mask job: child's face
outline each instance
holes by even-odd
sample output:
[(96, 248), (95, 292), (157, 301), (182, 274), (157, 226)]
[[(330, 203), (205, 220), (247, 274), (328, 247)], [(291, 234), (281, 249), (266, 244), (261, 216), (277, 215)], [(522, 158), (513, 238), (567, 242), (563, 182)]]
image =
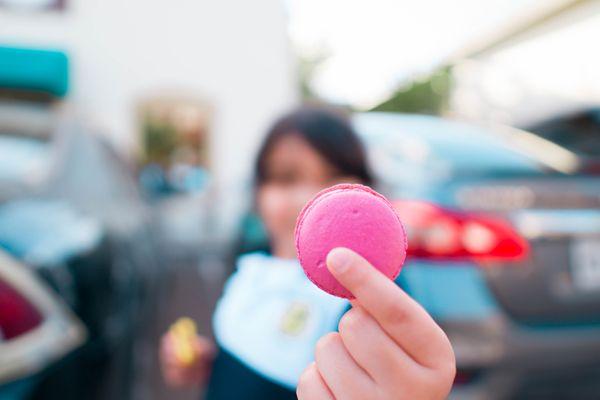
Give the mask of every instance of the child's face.
[(308, 201), (320, 190), (340, 182), (356, 182), (357, 180), (350, 177), (345, 177), (312, 148), (303, 138), (298, 135), (291, 134), (283, 137), (276, 142), (267, 156), (266, 163), (266, 182), (260, 186), (257, 193), (258, 210), (269, 234), (271, 240), (275, 245), (285, 243), (290, 247), (293, 242), (293, 236), (296, 219), (304, 204)]

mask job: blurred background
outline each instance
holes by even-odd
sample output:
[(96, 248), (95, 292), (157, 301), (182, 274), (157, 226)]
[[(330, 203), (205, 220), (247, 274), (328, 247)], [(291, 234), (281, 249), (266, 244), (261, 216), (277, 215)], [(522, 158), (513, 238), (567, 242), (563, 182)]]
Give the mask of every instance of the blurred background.
[(265, 238), (250, 216), (252, 160), (271, 121), (283, 112), (304, 102), (331, 104), (346, 110), (367, 147), (381, 190), (394, 201), (409, 230), (409, 260), (400, 277), (402, 286), (433, 315), (449, 336), (456, 351), (458, 371), (452, 399), (600, 399), (600, 29), (600, 0), (583, 0), (329, 1), (303, 0), (220, 1), (164, 0), (0, 0), (0, 399), (164, 399), (198, 399), (197, 390), (172, 391), (160, 377), (157, 355), (159, 336), (182, 314), (195, 318), (201, 333), (210, 334), (210, 315), (232, 265), (241, 234), (250, 245)]

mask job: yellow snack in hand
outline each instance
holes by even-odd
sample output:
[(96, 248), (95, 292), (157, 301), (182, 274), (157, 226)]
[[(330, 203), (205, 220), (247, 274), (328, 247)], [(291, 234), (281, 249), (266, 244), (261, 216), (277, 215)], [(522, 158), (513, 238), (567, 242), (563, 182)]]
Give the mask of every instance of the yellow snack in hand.
[(175, 355), (179, 362), (184, 365), (189, 365), (193, 363), (196, 357), (194, 349), (194, 345), (196, 340), (197, 334), (196, 325), (192, 319), (184, 317), (179, 319), (171, 326), (170, 330), (174, 343), (174, 349)]

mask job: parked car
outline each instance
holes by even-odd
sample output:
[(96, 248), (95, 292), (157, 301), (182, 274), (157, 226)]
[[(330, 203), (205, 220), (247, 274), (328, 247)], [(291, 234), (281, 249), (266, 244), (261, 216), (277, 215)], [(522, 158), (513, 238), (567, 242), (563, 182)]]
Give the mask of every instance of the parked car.
[[(0, 274), (1, 312), (15, 312), (15, 304), (28, 305), (35, 317), (30, 329), (21, 331), (18, 338), (6, 336), (14, 322), (4, 318), (0, 330), (0, 399), (60, 399), (127, 398), (136, 390), (134, 376), (150, 366), (146, 357), (157, 347), (151, 328), (161, 305), (164, 281), (151, 215), (140, 193), (131, 168), (105, 140), (72, 112), (64, 99), (69, 91), (69, 58), (62, 51), (6, 47), (0, 47), (0, 145), (0, 263), (11, 264), (9, 277), (17, 275), (19, 279), (6, 281), (6, 275)], [(61, 322), (64, 338), (56, 337), (56, 324), (48, 325), (48, 321)]]
[[(24, 333), (23, 341), (0, 340), (0, 399), (34, 399), (129, 398), (134, 390), (135, 377), (151, 366), (146, 357), (156, 348), (155, 335), (150, 329), (160, 308), (165, 275), (158, 257), (160, 250), (155, 239), (152, 216), (139, 193), (132, 171), (106, 141), (74, 117), (62, 116), (53, 105), (18, 101), (0, 103), (0, 154), (11, 155), (0, 160), (0, 251), (8, 253), (20, 269), (42, 287), (48, 287), (52, 294), (41, 300), (41, 306), (57, 310), (57, 317), (47, 316), (48, 321), (61, 318), (80, 328), (81, 334), (67, 345), (51, 347), (54, 333), (44, 329)], [(26, 352), (36, 335), (52, 349), (31, 347), (32, 357)], [(12, 353), (25, 357), (19, 365), (3, 355)], [(0, 287), (0, 297), (6, 295), (7, 287)], [(59, 306), (50, 307), (54, 298)], [(27, 291), (21, 295), (30, 298)]]
[(503, 127), (480, 127), (438, 117), (364, 112), (355, 116), (355, 126), (367, 144), (377, 173), (407, 226), (409, 237), (409, 256), (398, 282), (432, 314), (449, 336), (456, 354), (458, 371), (451, 399), (597, 399), (600, 393), (600, 176), (589, 167), (591, 158), (600, 158), (600, 154), (579, 154), (577, 141), (584, 140), (598, 148), (600, 129), (582, 135), (564, 136), (561, 144), (525, 131)]

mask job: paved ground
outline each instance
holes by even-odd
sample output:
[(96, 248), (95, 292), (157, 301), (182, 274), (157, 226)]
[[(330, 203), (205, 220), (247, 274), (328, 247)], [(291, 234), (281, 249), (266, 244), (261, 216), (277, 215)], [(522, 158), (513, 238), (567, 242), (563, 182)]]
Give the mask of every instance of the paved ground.
[(197, 322), (199, 332), (211, 336), (211, 317), (214, 305), (221, 292), (225, 274), (226, 266), (222, 256), (203, 256), (200, 261), (180, 261), (171, 266), (173, 272), (166, 292), (163, 306), (158, 311), (155, 326), (149, 327), (148, 338), (137, 352), (140, 356), (139, 364), (143, 365), (143, 371), (138, 374), (134, 388), (134, 399), (146, 400), (155, 399), (182, 400), (199, 399), (203, 396), (198, 388), (179, 390), (168, 388), (160, 374), (157, 351), (159, 338), (168, 328), (172, 322), (181, 316), (189, 316)]

